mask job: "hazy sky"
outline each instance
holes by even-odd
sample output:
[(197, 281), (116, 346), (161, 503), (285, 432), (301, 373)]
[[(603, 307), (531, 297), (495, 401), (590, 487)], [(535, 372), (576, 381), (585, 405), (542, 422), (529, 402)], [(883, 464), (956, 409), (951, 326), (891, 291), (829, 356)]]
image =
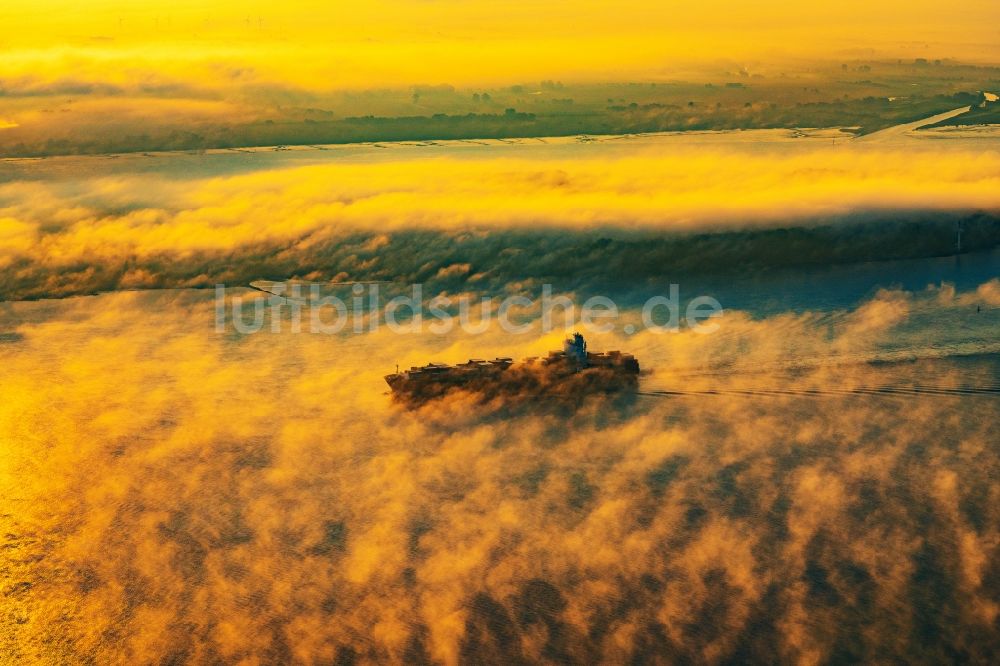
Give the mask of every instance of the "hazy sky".
[(394, 0), (363, 3), (222, 1), (209, 8), (194, 0), (150, 1), (139, 6), (116, 0), (98, 0), (84, 4), (66, 0), (12, 1), (0, 6), (1, 77), (59, 78), (157, 82), (174, 79), (203, 84), (231, 80), (298, 85), (309, 88), (364, 87), (417, 83), (490, 83), (549, 77), (577, 79), (623, 76), (667, 77), (683, 66), (722, 59), (775, 61), (788, 58), (823, 57), (838, 59), (863, 56), (997, 59), (1000, 10), (992, 0), (969, 0), (947, 4), (929, 0), (851, 0), (823, 4), (784, 0), (745, 2), (710, 0), (693, 4), (678, 1), (568, 2), (403, 1)]

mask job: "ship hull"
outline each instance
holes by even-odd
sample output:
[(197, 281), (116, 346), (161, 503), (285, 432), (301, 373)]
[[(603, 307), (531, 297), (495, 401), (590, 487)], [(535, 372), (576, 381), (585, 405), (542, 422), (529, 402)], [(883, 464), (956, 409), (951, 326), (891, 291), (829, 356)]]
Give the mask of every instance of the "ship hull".
[(588, 354), (587, 366), (581, 367), (576, 360), (556, 352), (543, 359), (532, 359), (518, 364), (486, 362), (472, 362), (458, 366), (442, 366), (433, 364), (406, 372), (387, 375), (385, 379), (397, 401), (408, 403), (422, 403), (459, 392), (476, 395), (480, 400), (507, 399), (519, 400), (550, 398), (568, 400), (580, 399), (588, 395), (633, 390), (637, 387), (640, 370), (638, 362), (632, 355), (615, 353), (608, 354)]

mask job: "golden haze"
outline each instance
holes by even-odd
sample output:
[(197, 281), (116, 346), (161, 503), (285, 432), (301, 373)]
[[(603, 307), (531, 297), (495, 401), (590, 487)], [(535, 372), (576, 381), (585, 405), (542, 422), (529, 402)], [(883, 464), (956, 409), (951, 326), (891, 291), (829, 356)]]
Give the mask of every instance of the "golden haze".
[(822, 3), (776, 0), (749, 3), (725, 0), (694, 3), (650, 0), (622, 2), (508, 2), (464, 1), (340, 3), (317, 2), (221, 2), (206, 8), (201, 2), (88, 2), (15, 0), (0, 7), (0, 25), (4, 25), (0, 77), (53, 81), (62, 79), (152, 85), (173, 81), (208, 88), (245, 83), (289, 86), (317, 90), (447, 83), (458, 85), (500, 83), (551, 77), (578, 80), (636, 77), (650, 79), (669, 78), (694, 65), (727, 61), (868, 57), (957, 57), (973, 61), (997, 59), (997, 5), (990, 0), (972, 0), (950, 5), (930, 0)]

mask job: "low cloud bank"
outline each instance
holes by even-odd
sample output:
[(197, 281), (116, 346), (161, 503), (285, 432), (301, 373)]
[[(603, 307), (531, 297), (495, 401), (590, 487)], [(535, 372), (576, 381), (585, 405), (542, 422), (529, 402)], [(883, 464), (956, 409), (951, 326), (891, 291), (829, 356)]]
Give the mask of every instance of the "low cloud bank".
[[(509, 159), (472, 151), (428, 159), (379, 158), (370, 155), (306, 166), (258, 170), (226, 177), (186, 176), (184, 159), (156, 174), (83, 178), (26, 171), (0, 187), (0, 296), (9, 300), (61, 296), (118, 289), (205, 286), (262, 279), (439, 281), (444, 285), (550, 277), (587, 278), (617, 276), (625, 279), (768, 269), (793, 264), (825, 264), (952, 254), (958, 250), (958, 227), (963, 224), (962, 251), (993, 248), (1000, 237), (998, 187), (1000, 154), (952, 149), (899, 152), (880, 148), (804, 149), (792, 143), (777, 143), (762, 151), (752, 143), (742, 149), (645, 149), (542, 147), (534, 159)], [(580, 159), (565, 160), (566, 150)]]

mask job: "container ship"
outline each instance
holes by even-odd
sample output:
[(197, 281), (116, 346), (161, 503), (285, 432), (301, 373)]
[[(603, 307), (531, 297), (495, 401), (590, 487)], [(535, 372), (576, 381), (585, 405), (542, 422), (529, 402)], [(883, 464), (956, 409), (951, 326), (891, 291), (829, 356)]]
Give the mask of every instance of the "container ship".
[(432, 363), (387, 375), (385, 379), (396, 399), (403, 402), (422, 402), (438, 398), (452, 391), (463, 391), (479, 394), (485, 399), (508, 396), (525, 398), (550, 396), (571, 398), (592, 393), (608, 393), (637, 387), (640, 369), (638, 360), (631, 354), (613, 351), (595, 353), (587, 350), (587, 344), (581, 334), (576, 333), (566, 340), (562, 351), (552, 351), (545, 357), (530, 357), (517, 364), (511, 358), (499, 357), (491, 360), (475, 359), (456, 365)]

